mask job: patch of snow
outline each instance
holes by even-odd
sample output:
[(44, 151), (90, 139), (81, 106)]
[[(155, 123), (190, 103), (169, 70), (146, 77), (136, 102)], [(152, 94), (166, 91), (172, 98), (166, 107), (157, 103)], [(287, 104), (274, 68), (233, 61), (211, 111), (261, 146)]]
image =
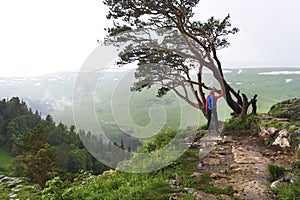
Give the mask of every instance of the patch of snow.
[(239, 70), (238, 70), (237, 74), (240, 74), (244, 71), (241, 69)]
[(223, 73), (232, 73), (232, 71), (230, 70), (223, 70)]
[(33, 85), (37, 86), (40, 86), (41, 84), (41, 82), (38, 82)]
[(273, 71), (269, 72), (265, 72), (257, 73), (260, 75), (289, 75), (296, 74), (300, 74), (300, 71)]
[(34, 81), (39, 81), (41, 79), (39, 78), (32, 78), (29, 80)]
[(24, 82), (13, 80), (8, 81), (12, 84), (22, 84)]
[(286, 83), (288, 83), (292, 81), (294, 79), (285, 79)]
[(242, 85), (242, 83), (241, 82), (237, 82), (236, 85)]
[(26, 78), (16, 78), (13, 80), (20, 81), (26, 81), (28, 79)]

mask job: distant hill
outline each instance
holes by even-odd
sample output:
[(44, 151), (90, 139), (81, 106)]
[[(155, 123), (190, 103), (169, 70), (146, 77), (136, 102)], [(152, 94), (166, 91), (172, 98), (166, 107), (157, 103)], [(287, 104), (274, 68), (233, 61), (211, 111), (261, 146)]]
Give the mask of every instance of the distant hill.
[(57, 72), (59, 73), (45, 75), (41, 76), (31, 77), (0, 77), (0, 98), (1, 98), (22, 97), (29, 107), (35, 110), (39, 110), (42, 115), (46, 115), (52, 112), (60, 110), (64, 110), (65, 106), (70, 106), (72, 102), (72, 95), (73, 89), (77, 74), (76, 72)]
[[(39, 110), (42, 115), (52, 114), (55, 121), (61, 121), (69, 125), (74, 123), (72, 112), (72, 100), (74, 87), (78, 73), (74, 72), (59, 72), (57, 73), (33, 77), (0, 77), (0, 98), (10, 98), (14, 96), (19, 96), (34, 110)], [(280, 101), (300, 96), (299, 84), (300, 82), (300, 68), (242, 68), (240, 69), (228, 69), (224, 70), (226, 78), (234, 88), (251, 96), (256, 93), (258, 94), (258, 112), (265, 112), (269, 110), (270, 106)], [(178, 114), (178, 104), (175, 100), (174, 95), (167, 96), (162, 99), (155, 97), (155, 88), (151, 88), (150, 91), (139, 93), (134, 97), (135, 101), (130, 105), (135, 108), (131, 110), (133, 117), (138, 123), (145, 124), (149, 123), (148, 112), (149, 107), (144, 105), (150, 105), (157, 103), (172, 110), (171, 116)], [(99, 75), (99, 80), (102, 87), (101, 95), (103, 100), (97, 106), (97, 112), (99, 116), (99, 120), (104, 120), (104, 123), (112, 123), (112, 115), (109, 109), (111, 105), (111, 91), (113, 91), (116, 84), (122, 77), (125, 71), (111, 70), (106, 74), (105, 79)], [(199, 112), (187, 105), (186, 109), (190, 110), (193, 116), (199, 115)], [(230, 110), (226, 107), (222, 118), (226, 119)], [(192, 117), (187, 120), (197, 124), (199, 120)], [(209, 84), (211, 75), (207, 74), (205, 77)], [(123, 86), (122, 90), (129, 90), (130, 85)], [(99, 93), (99, 87), (95, 94)], [(174, 122), (169, 125), (174, 126)]]

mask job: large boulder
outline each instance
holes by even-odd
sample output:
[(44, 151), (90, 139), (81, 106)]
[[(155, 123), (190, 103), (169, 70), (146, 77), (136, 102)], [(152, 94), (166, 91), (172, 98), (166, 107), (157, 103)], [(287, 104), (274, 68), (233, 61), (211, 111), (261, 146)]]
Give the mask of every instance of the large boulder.
[(277, 138), (275, 140), (272, 144), (273, 145), (281, 145), (279, 146), (284, 148), (287, 147), (291, 147), (289, 139), (290, 135), (290, 133), (285, 129), (283, 130), (281, 130), (278, 134)]

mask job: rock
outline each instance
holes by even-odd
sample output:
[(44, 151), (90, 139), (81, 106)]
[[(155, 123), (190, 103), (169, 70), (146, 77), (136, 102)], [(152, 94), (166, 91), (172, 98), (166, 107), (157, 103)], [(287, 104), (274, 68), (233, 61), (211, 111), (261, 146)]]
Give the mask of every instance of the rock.
[(214, 186), (219, 188), (224, 189), (228, 188), (228, 186), (229, 182), (228, 182), (227, 178), (222, 178), (214, 181)]
[(259, 134), (260, 137), (264, 139), (264, 141), (267, 141), (271, 135), (273, 135), (277, 133), (278, 131), (278, 129), (277, 128), (271, 127), (267, 129), (265, 126), (261, 126), (260, 128), (261, 132)]
[(11, 178), (7, 177), (3, 177), (0, 181), (2, 183), (6, 182), (11, 181)]
[(284, 138), (286, 137), (282, 138), (281, 145), (280, 146), (284, 148), (287, 147), (291, 147), (290, 143), (288, 139), (289, 138)]
[(282, 130), (280, 131), (278, 136), (272, 144), (273, 145), (281, 145), (279, 146), (283, 148), (287, 147), (290, 147), (290, 143), (288, 139), (290, 134), (289, 133), (285, 128), (284, 130)]
[(227, 195), (222, 194), (218, 197), (220, 197), (220, 199), (225, 200), (232, 200), (232, 198), (231, 197)]
[(208, 165), (212, 166), (211, 165), (215, 166), (220, 165), (221, 161), (217, 158), (209, 158), (211, 159), (207, 159), (204, 164)]
[(234, 164), (230, 166), (230, 170), (234, 171), (232, 172), (237, 172), (241, 170), (240, 166), (236, 164)]
[(185, 190), (190, 194), (192, 194), (195, 198), (197, 200), (217, 200), (217, 197), (211, 194), (203, 193), (205, 192), (198, 191), (193, 188), (184, 188), (184, 190)]
[(17, 197), (17, 194), (10, 194), (9, 196), (10, 198), (14, 198)]
[(265, 126), (261, 126), (260, 128), (261, 132), (259, 134), (260, 137), (263, 138), (263, 139), (265, 142), (268, 138), (270, 134), (270, 133)]
[(194, 196), (196, 200), (197, 199), (198, 200), (199, 198), (199, 200), (203, 199), (203, 198), (200, 193), (197, 193), (199, 192), (192, 188), (184, 188), (184, 190), (185, 190), (190, 194)]
[(191, 175), (191, 177), (194, 177), (198, 179), (201, 179), (202, 175), (202, 173), (197, 172), (193, 172)]
[(233, 146), (232, 147), (232, 152), (234, 157), (234, 161), (239, 164), (250, 164), (261, 163), (265, 163), (265, 160), (267, 159), (263, 159), (261, 156), (261, 153), (257, 151), (247, 149), (247, 147), (237, 146), (239, 147)]
[(201, 162), (197, 162), (196, 164), (196, 168), (199, 169), (203, 168), (202, 167), (202, 163)]
[(167, 179), (168, 184), (172, 186), (179, 186), (179, 184), (176, 180), (172, 179), (168, 180)]
[(291, 184), (292, 183), (295, 181), (296, 181), (297, 178), (296, 177), (294, 174), (291, 173), (287, 175), (281, 179), (275, 181), (271, 183), (271, 188), (275, 188), (279, 185), (283, 183)]
[(268, 128), (269, 133), (272, 135), (278, 132), (278, 129), (273, 127), (269, 127), (271, 128)]
[(212, 173), (210, 177), (214, 179), (227, 178), (227, 177), (228, 176), (224, 175), (217, 173)]
[(16, 183), (11, 183), (7, 185), (7, 188), (11, 188), (9, 189), (14, 188), (16, 187)]
[(177, 200), (179, 200), (183, 198), (182, 196), (183, 196), (182, 192), (176, 192), (178, 193), (173, 193), (172, 196), (173, 196), (172, 199)]

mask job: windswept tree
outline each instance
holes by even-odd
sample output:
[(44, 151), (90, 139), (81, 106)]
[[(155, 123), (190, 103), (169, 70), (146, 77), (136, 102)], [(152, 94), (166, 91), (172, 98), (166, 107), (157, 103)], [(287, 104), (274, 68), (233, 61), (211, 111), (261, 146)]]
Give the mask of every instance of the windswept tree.
[(226, 81), (222, 69), (222, 65), (217, 53), (218, 50), (229, 47), (228, 36), (239, 32), (238, 28), (232, 28), (229, 15), (222, 20), (216, 19), (213, 16), (206, 21), (198, 21), (192, 17), (195, 15), (193, 10), (199, 2), (199, 0), (166, 0), (162, 1), (150, 0), (105, 0), (103, 3), (109, 7), (109, 12), (106, 19), (113, 20), (114, 26), (107, 29), (109, 35), (105, 42), (108, 44), (118, 45), (122, 47), (119, 56), (121, 60), (117, 63), (121, 65), (138, 61), (138, 67), (135, 73), (136, 81), (131, 89), (134, 91), (140, 91), (145, 88), (149, 88), (154, 85), (159, 85), (158, 96), (161, 96), (172, 90), (190, 105), (201, 110), (205, 115), (206, 93), (208, 89), (216, 89), (205, 82), (204, 74), (205, 70), (210, 70), (218, 84), (217, 88), (222, 88), (226, 96), (226, 102), (233, 111), (233, 115), (246, 115), (249, 107), (252, 104), (252, 113), (256, 113), (256, 94), (249, 101), (245, 94), (235, 91)]

